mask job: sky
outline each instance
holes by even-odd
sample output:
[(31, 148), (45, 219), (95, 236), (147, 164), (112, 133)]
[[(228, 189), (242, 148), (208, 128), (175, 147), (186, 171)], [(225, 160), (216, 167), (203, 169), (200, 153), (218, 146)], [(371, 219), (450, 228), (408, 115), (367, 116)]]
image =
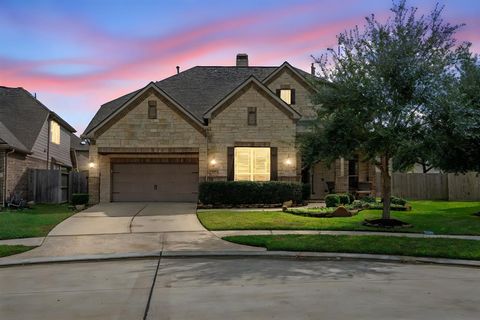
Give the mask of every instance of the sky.
[[(345, 30), (364, 25), (365, 17), (373, 13), (383, 22), (388, 15), (392, 2), (388, 0), (243, 0), (239, 1), (219, 0), (76, 0), (0, 0), (0, 86), (22, 87), (37, 95), (38, 99), (77, 129), (78, 136), (82, 133), (101, 104), (138, 89), (153, 81), (161, 80), (176, 73), (176, 66), (183, 70), (199, 65), (234, 65), (236, 53), (248, 53), (250, 65), (279, 65), (286, 61), (309, 72), (312, 56), (319, 56), (327, 48), (336, 46), (336, 35)], [(445, 20), (453, 24), (466, 23), (457, 36), (457, 40), (473, 42), (472, 50), (480, 54), (480, 0), (443, 0)], [(419, 13), (428, 13), (438, 1), (422, 0), (409, 0), (408, 5), (419, 7)]]

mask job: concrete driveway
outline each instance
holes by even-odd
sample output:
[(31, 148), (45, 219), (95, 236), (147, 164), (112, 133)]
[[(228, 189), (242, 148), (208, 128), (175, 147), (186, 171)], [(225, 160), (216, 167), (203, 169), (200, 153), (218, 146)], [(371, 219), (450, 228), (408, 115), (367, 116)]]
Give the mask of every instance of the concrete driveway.
[(12, 320), (21, 319), (184, 319), (340, 319), (423, 319), (478, 319), (480, 304), (478, 269), (444, 266), (397, 264), (359, 261), (315, 261), (255, 258), (245, 259), (180, 258), (172, 259), (160, 259), (38, 265), (0, 268), (0, 318)]
[(187, 203), (161, 202), (163, 203), (108, 203), (96, 205), (76, 214), (62, 222), (53, 229), (40, 247), (21, 254), (3, 258), (1, 260), (41, 257), (75, 256), (80, 255), (126, 253), (141, 253), (167, 250), (202, 251), (231, 250), (265, 250), (235, 244), (224, 241), (204, 228), (198, 220), (196, 214), (196, 203)]

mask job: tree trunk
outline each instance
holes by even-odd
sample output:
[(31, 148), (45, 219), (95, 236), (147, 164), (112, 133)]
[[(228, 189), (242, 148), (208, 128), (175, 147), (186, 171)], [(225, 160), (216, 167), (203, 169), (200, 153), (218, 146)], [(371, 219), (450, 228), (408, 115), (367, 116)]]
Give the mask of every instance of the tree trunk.
[(388, 156), (382, 156), (381, 159), (381, 166), (382, 188), (383, 207), (382, 218), (385, 219), (390, 219), (390, 209), (391, 187), (391, 178), (389, 170), (389, 160)]

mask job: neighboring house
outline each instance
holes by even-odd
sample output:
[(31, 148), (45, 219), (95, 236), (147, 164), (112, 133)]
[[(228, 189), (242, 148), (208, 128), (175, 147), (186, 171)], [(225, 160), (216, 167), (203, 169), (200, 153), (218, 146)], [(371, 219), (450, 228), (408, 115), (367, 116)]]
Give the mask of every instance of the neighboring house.
[[(142, 88), (102, 105), (82, 136), (90, 140), (90, 156), (89, 189), (91, 202), (130, 201), (196, 201), (199, 181), (240, 180), (269, 181), (302, 181), (301, 159), (296, 146), (297, 135), (306, 130), (306, 124), (316, 116), (310, 97), (316, 91), (311, 81), (312, 75), (294, 67), (286, 62), (277, 67), (249, 67), (247, 54), (238, 54), (236, 66), (230, 67), (217, 66), (195, 67), (158, 82), (152, 82)], [(347, 173), (342, 176), (335, 174), (336, 192), (348, 191), (348, 161), (341, 161)], [(321, 184), (322, 175), (317, 173), (312, 175), (313, 185)], [(308, 183), (309, 174), (303, 174)]]
[(71, 142), (71, 153), (72, 167), (74, 171), (86, 173), (88, 176), (89, 166), (89, 145), (83, 140), (78, 137), (72, 133), (70, 138)]
[(1, 190), (0, 203), (4, 204), (10, 194), (17, 193), (22, 197), (27, 198), (28, 180), (28, 169), (70, 169), (72, 165), (70, 155), (70, 136), (75, 130), (55, 113), (50, 110), (23, 88), (10, 88), (0, 86), (0, 184)]

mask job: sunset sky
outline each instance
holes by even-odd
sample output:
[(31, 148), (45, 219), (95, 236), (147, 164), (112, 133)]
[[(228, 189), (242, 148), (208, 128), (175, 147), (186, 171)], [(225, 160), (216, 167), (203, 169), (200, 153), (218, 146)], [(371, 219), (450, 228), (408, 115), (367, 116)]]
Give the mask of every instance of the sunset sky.
[[(387, 0), (292, 1), (268, 0), (215, 1), (205, 0), (150, 1), (90, 0), (66, 1), (0, 0), (0, 86), (23, 87), (36, 95), (43, 103), (70, 123), (81, 134), (101, 104), (146, 85), (150, 81), (160, 80), (175, 73), (175, 66), (179, 65), (183, 71), (196, 65), (233, 65), (236, 53), (248, 53), (251, 65), (279, 65), (285, 60), (307, 71), (312, 60), (311, 55), (320, 55), (324, 49), (335, 45), (337, 33), (357, 25), (362, 26), (366, 15), (374, 13), (382, 20), (388, 15), (391, 1)], [(473, 42), (473, 50), (480, 53), (480, 0), (444, 0), (446, 20), (452, 23), (467, 23), (458, 35), (458, 39)], [(420, 12), (427, 13), (437, 1), (417, 0), (408, 3), (419, 7)]]

